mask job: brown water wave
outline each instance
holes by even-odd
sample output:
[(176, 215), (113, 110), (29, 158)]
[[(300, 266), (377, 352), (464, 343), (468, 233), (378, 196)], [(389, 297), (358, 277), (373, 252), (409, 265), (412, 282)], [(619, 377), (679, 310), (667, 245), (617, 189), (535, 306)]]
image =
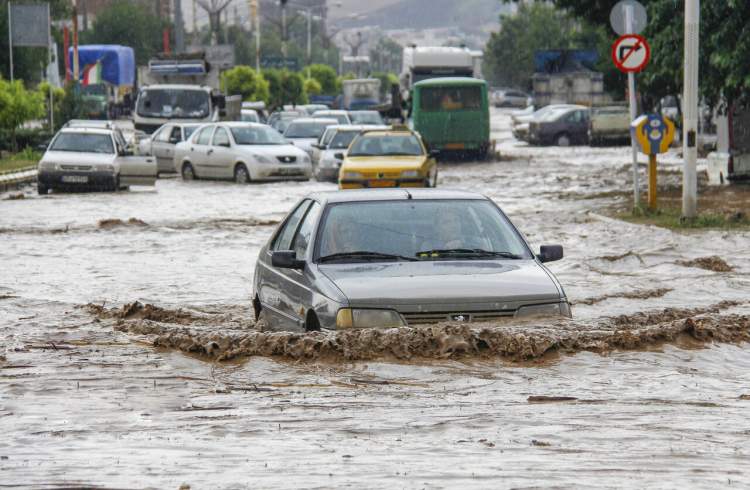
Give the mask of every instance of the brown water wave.
[[(237, 318), (220, 317), (133, 303), (120, 308), (108, 309), (93, 305), (85, 307), (100, 319), (113, 319), (116, 330), (136, 335), (147, 336), (154, 346), (180, 350), (220, 361), (253, 356), (278, 357), (303, 360), (351, 361), (362, 360), (398, 360), (482, 358), (500, 358), (516, 362), (542, 359), (553, 354), (571, 354), (586, 351), (605, 354), (612, 351), (652, 349), (668, 343), (693, 347), (712, 342), (750, 342), (750, 315), (730, 314), (724, 311), (739, 304), (725, 301), (705, 308), (671, 308), (602, 319), (588, 323), (571, 320), (513, 322), (502, 324), (442, 324), (399, 328), (301, 333), (285, 332), (261, 332), (254, 329), (251, 320), (245, 320), (244, 328), (238, 328)], [(235, 327), (224, 326), (225, 321)]]

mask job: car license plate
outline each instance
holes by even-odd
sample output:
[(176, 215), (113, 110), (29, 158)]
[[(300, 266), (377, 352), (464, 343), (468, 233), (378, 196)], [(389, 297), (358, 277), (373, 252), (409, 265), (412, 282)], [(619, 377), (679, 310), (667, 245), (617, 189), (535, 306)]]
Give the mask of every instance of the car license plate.
[(298, 169), (290, 168), (282, 168), (277, 171), (281, 175), (297, 175), (301, 173), (302, 172)]
[(375, 188), (395, 187), (396, 185), (395, 181), (391, 180), (375, 180), (369, 182), (369, 186)]
[(69, 176), (63, 176), (62, 178), (62, 182), (67, 183), (87, 183), (88, 181), (88, 176), (73, 176), (67, 175)]

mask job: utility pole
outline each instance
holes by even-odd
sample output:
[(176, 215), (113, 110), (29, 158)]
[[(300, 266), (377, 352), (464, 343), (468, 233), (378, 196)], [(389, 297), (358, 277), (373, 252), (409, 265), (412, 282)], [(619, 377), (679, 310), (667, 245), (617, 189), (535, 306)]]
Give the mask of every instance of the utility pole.
[(282, 29), (281, 27), (282, 43), (281, 49), (282, 51), (282, 55), (285, 59), (287, 56), (287, 6), (288, 0), (280, 0)]
[(185, 48), (184, 41), (184, 24), (182, 12), (182, 0), (174, 0), (174, 13), (175, 33), (174, 31), (175, 39), (175, 52), (180, 53), (184, 52)]
[(193, 42), (195, 45), (199, 44), (197, 37), (198, 33), (197, 20), (197, 0), (192, 0), (192, 16), (193, 38), (194, 36)]
[(252, 27), (255, 32), (255, 58), (256, 62), (255, 64), (256, 72), (260, 73), (260, 42), (261, 38), (259, 17), (258, 12), (258, 0), (249, 0), (251, 17)]
[[(640, 203), (639, 172), (638, 165), (638, 154), (637, 143), (634, 138), (631, 138), (632, 162), (634, 193), (634, 209), (639, 207)], [(635, 76), (633, 72), (628, 72), (628, 79), (629, 107), (631, 121), (635, 120), (637, 116), (637, 102), (636, 97)], [(625, 5), (625, 22), (627, 34), (632, 34), (634, 31), (633, 25), (634, 21), (634, 9), (632, 5)]]
[(73, 0), (72, 22), (73, 22), (73, 78), (76, 88), (78, 84), (80, 76), (79, 66), (78, 37), (78, 19), (77, 0)]
[(8, 10), (8, 25), (9, 47), (9, 60), (10, 78), (11, 84), (14, 80), (14, 71), (13, 48), (13, 37), (12, 33), (13, 23), (11, 9), (11, 4), (9, 1), (7, 6)]
[(697, 150), (698, 102), (699, 33), (700, 11), (700, 0), (685, 0), (684, 60), (683, 127), (683, 154), (685, 159), (683, 172), (682, 213), (682, 218), (695, 218), (697, 214), (697, 180), (696, 176)]
[(307, 78), (310, 78), (310, 68), (312, 53), (312, 9), (308, 7), (307, 12), (307, 53), (306, 51), (307, 59)]

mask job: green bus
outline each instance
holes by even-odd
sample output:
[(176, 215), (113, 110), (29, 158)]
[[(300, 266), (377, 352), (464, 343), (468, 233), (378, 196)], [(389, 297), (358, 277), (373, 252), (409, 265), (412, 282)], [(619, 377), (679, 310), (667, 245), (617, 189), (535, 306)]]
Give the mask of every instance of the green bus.
[(491, 146), (490, 135), (490, 122), (488, 90), (486, 81), (473, 78), (434, 78), (415, 83), (411, 97), (411, 122), (414, 130), (418, 131), (431, 151), (438, 151), (441, 155), (450, 154), (462, 155), (485, 159)]

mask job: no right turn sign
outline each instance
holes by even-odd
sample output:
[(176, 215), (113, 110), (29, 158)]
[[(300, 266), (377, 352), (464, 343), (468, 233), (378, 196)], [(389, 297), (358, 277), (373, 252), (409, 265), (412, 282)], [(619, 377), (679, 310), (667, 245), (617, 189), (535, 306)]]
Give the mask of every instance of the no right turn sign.
[(650, 47), (647, 42), (642, 36), (635, 34), (627, 34), (617, 39), (612, 47), (612, 58), (617, 68), (624, 73), (634, 73), (642, 71), (648, 63), (650, 56)]

